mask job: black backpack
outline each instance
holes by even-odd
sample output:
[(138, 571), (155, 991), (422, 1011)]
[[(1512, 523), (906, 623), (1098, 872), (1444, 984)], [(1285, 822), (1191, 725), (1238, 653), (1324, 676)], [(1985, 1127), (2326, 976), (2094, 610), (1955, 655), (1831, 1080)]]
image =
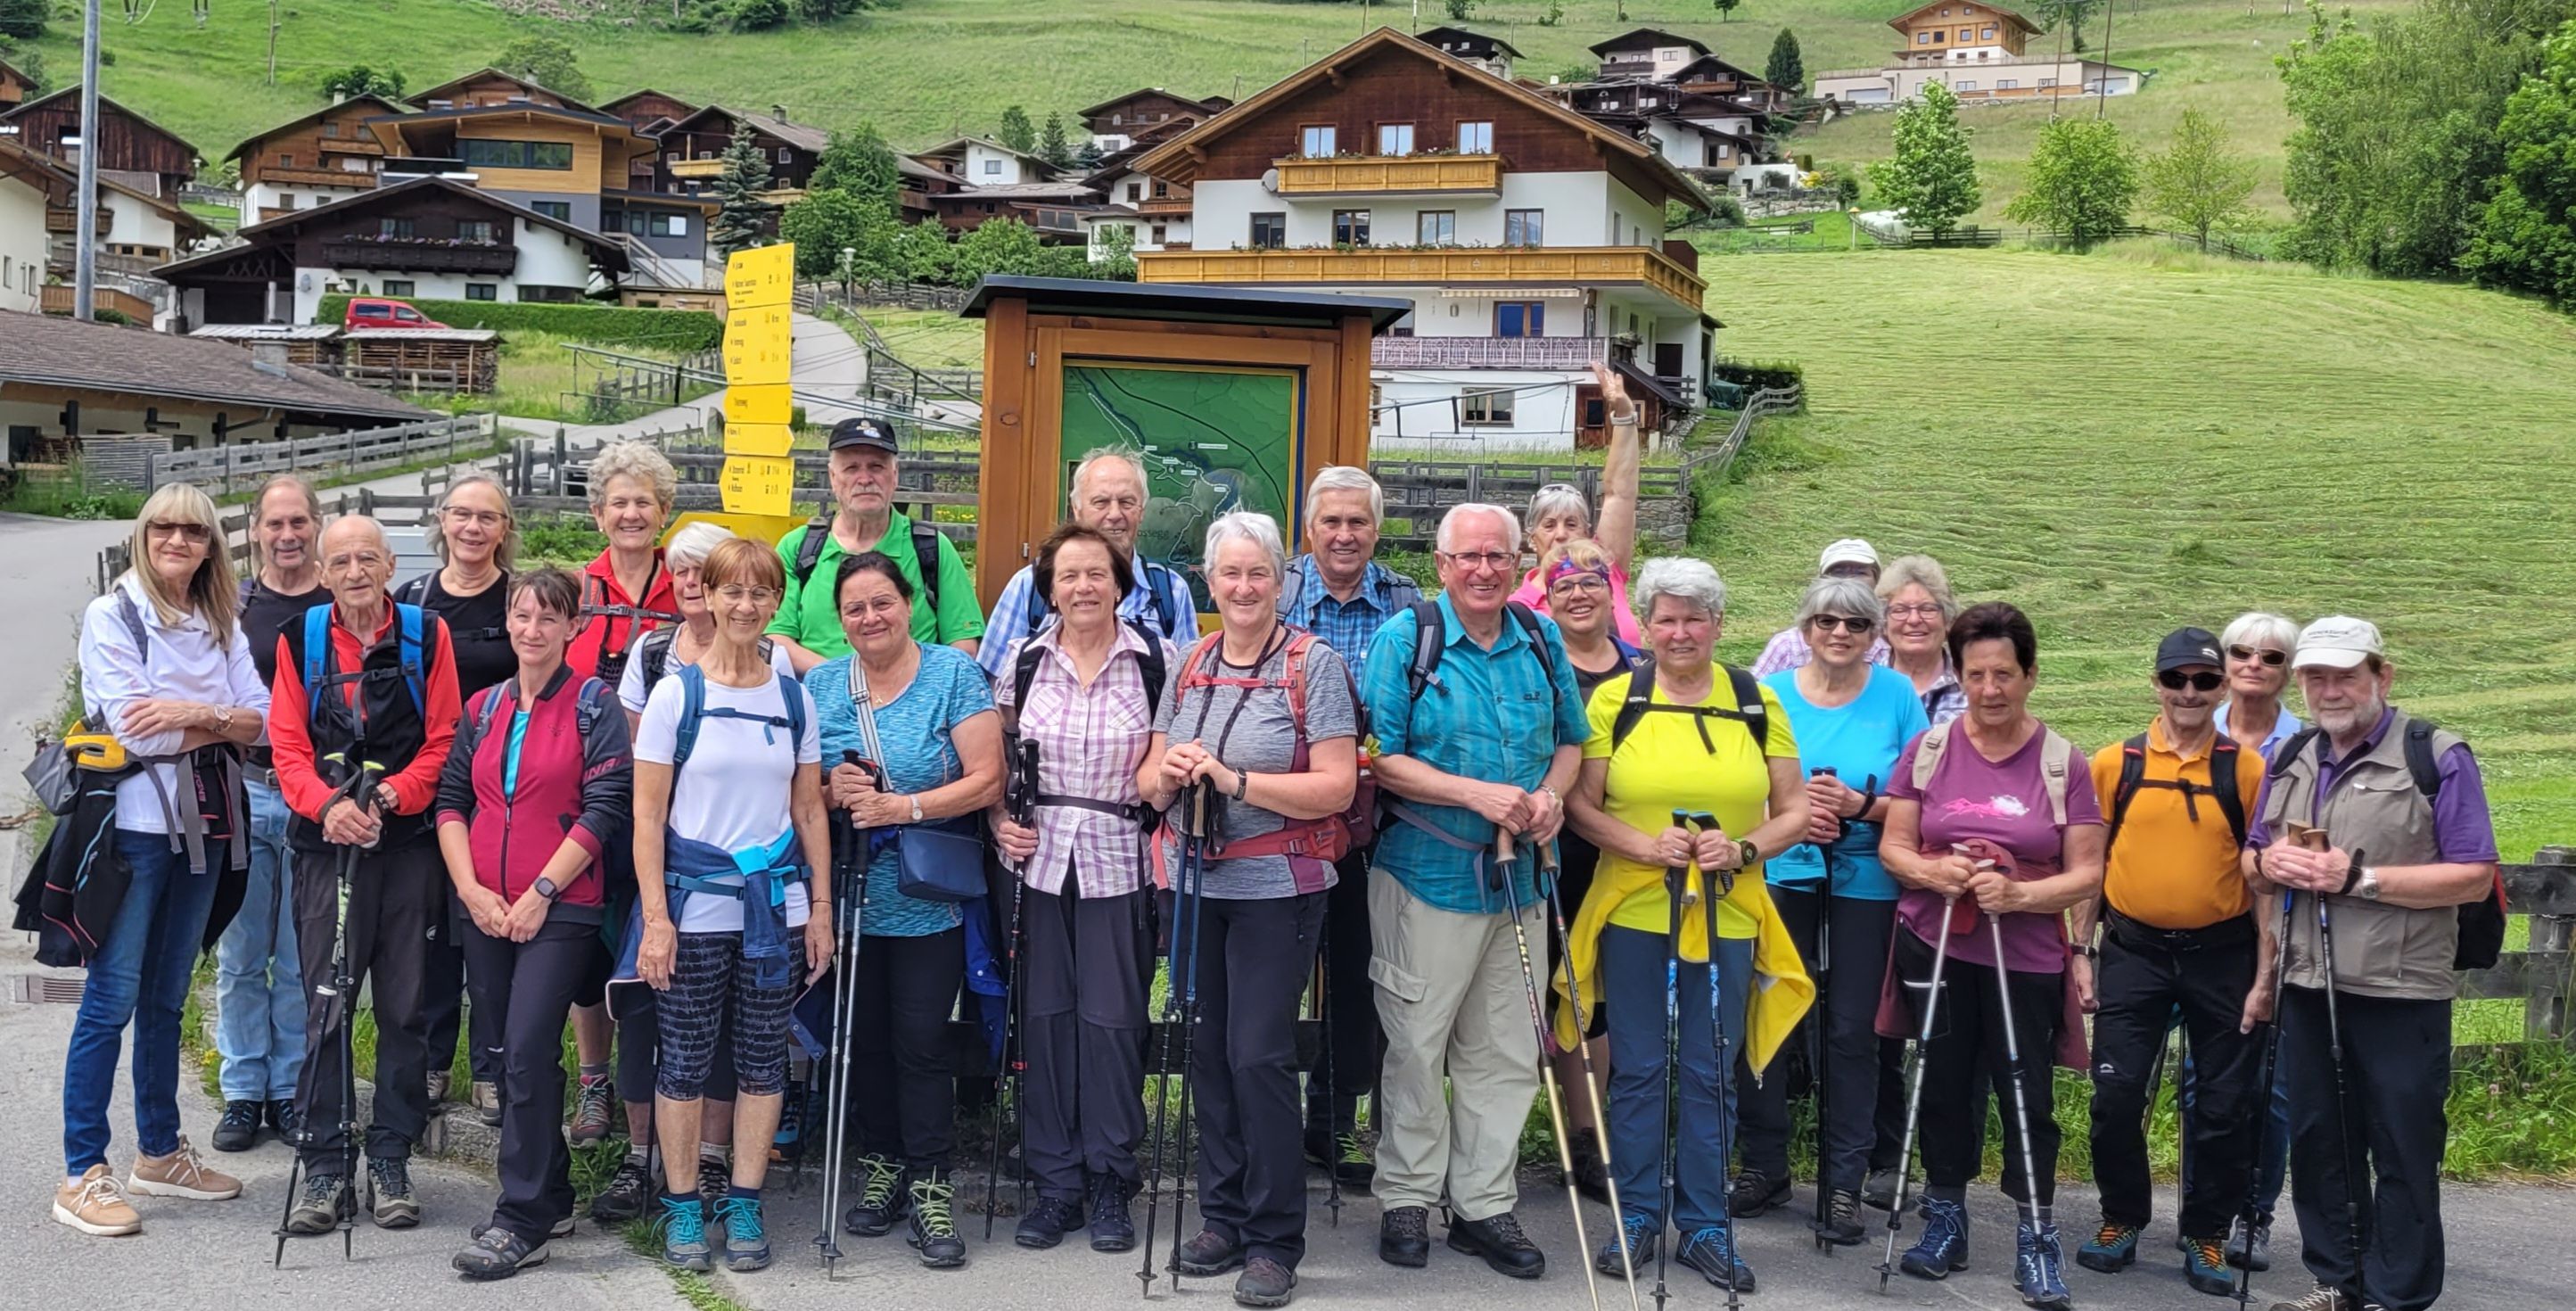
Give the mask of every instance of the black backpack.
[[(1435, 598), (1416, 599), (1408, 608), (1415, 620), (1415, 646), (1407, 671), (1408, 699), (1417, 702), (1426, 690), (1435, 684), (1436, 671), (1445, 646), (1445, 622)], [(1522, 602), (1508, 601), (1508, 613), (1524, 630), (1552, 690), (1555, 671), (1537, 612)], [(1365, 737), (1367, 730), (1364, 724), (1361, 730)]]
[[(2506, 925), (2506, 891), (2499, 873), (2491, 894), (2457, 907), (2458, 933), (2452, 969), (2457, 970), (2492, 969), (2500, 960)], [(2442, 783), (2431, 739), (2436, 727), (2431, 721), (2409, 715), (2402, 745), (2405, 763), (2419, 793), (2431, 804), (2438, 798)], [(2268, 771), (2275, 779), (2285, 771), (2286, 765), (2321, 737), (2321, 730), (2311, 725), (2286, 740)]]
[[(935, 617), (938, 607), (940, 534), (936, 528), (926, 522), (912, 521), (910, 535), (923, 595)], [(812, 579), (825, 545), (829, 540), (830, 516), (816, 516), (806, 525), (796, 553), (792, 574), (799, 591)]]
[[(1136, 584), (1145, 589), (1153, 606), (1157, 624), (1164, 635), (1173, 632), (1179, 618), (1166, 588), (1155, 583), (1155, 574), (1172, 574), (1168, 567), (1138, 558), (1135, 562), (1139, 576)], [(1035, 588), (1033, 574), (1024, 622), (1024, 636), (1032, 638), (1040, 634), (1051, 611), (1050, 602)]]
[(1634, 665), (1629, 671), (1624, 701), (1613, 723), (1611, 736), (1612, 750), (1615, 754), (1649, 710), (1692, 715), (1706, 748), (1713, 754), (1715, 747), (1706, 727), (1706, 718), (1714, 717), (1741, 722), (1751, 734), (1757, 757), (1766, 750), (1769, 719), (1758, 683), (1749, 672), (1731, 665), (1722, 665), (1739, 708), (1731, 710), (1653, 702), (1654, 672), (1651, 663)]
[(2210, 759), (2211, 784), (2205, 786), (2178, 780), (2146, 780), (2143, 775), (2148, 738), (2144, 733), (2123, 741), (2120, 771), (2115, 789), (2105, 848), (2115, 844), (2130, 803), (2141, 786), (2173, 789), (2183, 794), (2189, 819), (2198, 822), (2193, 796), (2211, 796), (2226, 819), (2240, 850), (2248, 837), (2248, 820), (2236, 779), (2241, 750), (2235, 741), (2220, 733), (2214, 741)]
[[(1161, 635), (1148, 630), (1139, 619), (1128, 618), (1120, 620), (1145, 643), (1145, 651), (1138, 657), (1149, 713), (1149, 721), (1159, 713), (1159, 703), (1168, 675), (1168, 666), (1164, 656), (1164, 640)], [(1033, 682), (1043, 656), (1033, 641), (1023, 641), (1016, 655), (1013, 678), (1015, 711), (1024, 711)]]

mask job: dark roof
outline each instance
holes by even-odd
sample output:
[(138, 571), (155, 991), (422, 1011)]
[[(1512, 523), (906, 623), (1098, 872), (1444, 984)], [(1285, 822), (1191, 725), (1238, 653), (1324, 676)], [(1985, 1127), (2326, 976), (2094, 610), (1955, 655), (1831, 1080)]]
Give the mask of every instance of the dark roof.
[(1678, 408), (1689, 408), (1684, 400), (1654, 375), (1625, 360), (1614, 361), (1613, 368), (1624, 378), (1653, 394), (1667, 407)]
[(498, 78), (530, 91), (540, 92), (556, 98), (569, 105), (588, 110), (592, 107), (551, 88), (501, 71), (488, 65), (406, 97), (408, 103), (425, 106), (429, 100), (440, 97), (442, 93), (467, 83), (490, 78)]
[[(246, 239), (286, 233), (315, 218), (356, 212), (424, 188), (436, 188), (466, 197), (516, 218), (572, 236), (609, 257), (601, 262), (622, 273), (627, 265), (624, 245), (601, 234), (544, 214), (446, 177), (424, 176), (335, 199), (324, 205), (290, 211), (273, 218), (237, 228), (235, 236)], [(158, 267), (154, 274), (162, 276), (240, 254), (242, 242)]]
[(1521, 52), (1500, 37), (1457, 26), (1441, 26), (1415, 33), (1416, 39), (1439, 48), (1445, 39), (1480, 42), (1487, 44), (1516, 59), (1525, 57)]
[(656, 96), (685, 106), (696, 107), (696, 103), (685, 98), (647, 87), (640, 88), (595, 106), (605, 112), (614, 112), (620, 107), (631, 101), (647, 96)]
[(1763, 80), (1760, 76), (1713, 54), (1705, 54), (1695, 58), (1677, 70), (1671, 80), (1680, 81), (1684, 75), (1695, 69), (1710, 65), (1730, 73), (1743, 80), (1758, 82)]
[(828, 146), (830, 133), (826, 129), (766, 115), (752, 113), (719, 104), (709, 104), (672, 123), (664, 133), (684, 131), (692, 124), (712, 115), (725, 117), (738, 127), (745, 124), (796, 147), (818, 154)]
[(1075, 118), (1088, 118), (1120, 105), (1143, 97), (1159, 95), (1185, 104), (1194, 105), (1212, 113), (1223, 105), (1173, 92), (1161, 87), (1143, 87), (1075, 111)]
[(40, 315), (0, 312), (0, 380), (99, 392), (261, 406), (311, 414), (358, 416), (403, 421), (433, 417), (431, 412), (300, 367), (256, 365), (250, 353), (224, 341), (192, 338)]
[(1711, 52), (1706, 45), (1696, 40), (1660, 29), (1642, 27), (1589, 46), (1589, 51), (1597, 55), (1630, 48), (1675, 45), (1685, 46), (1702, 56)]
[(1232, 322), (1260, 322), (1297, 326), (1330, 326), (1353, 311), (1369, 314), (1374, 331), (1381, 331), (1416, 307), (1410, 299), (1174, 284), (1143, 284), (1100, 280), (991, 275), (981, 280), (960, 312), (963, 317), (983, 318), (996, 298), (1025, 298), (1036, 313), (1076, 313), (1104, 317), (1188, 318)]
[(398, 102), (371, 94), (361, 94), (309, 112), (298, 117), (276, 124), (245, 139), (231, 150), (223, 159), (228, 160), (239, 158), (268, 137), (303, 126), (343, 107), (363, 103), (371, 103), (389, 111), (388, 116), (402, 116), (408, 113)]
[[(116, 101), (102, 92), (97, 99), (101, 109), (122, 114), (178, 143), (192, 155), (202, 159), (202, 152), (183, 137)], [(21, 102), (0, 115), (0, 119), (12, 118), (25, 113), (38, 106), (66, 96), (77, 97), (82, 87), (76, 83), (50, 93)]]

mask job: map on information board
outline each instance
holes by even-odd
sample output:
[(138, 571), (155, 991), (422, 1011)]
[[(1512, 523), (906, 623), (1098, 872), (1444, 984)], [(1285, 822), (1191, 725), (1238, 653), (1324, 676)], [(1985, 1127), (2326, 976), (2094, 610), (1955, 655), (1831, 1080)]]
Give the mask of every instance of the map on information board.
[(1148, 470), (1148, 505), (1138, 545), (1139, 554), (1181, 570), (1188, 579), (1198, 611), (1213, 610), (1198, 568), (1205, 530), (1217, 516), (1240, 509), (1264, 512), (1279, 522), (1285, 540), (1296, 540), (1304, 397), (1301, 376), (1296, 371), (1141, 364), (1067, 363), (1065, 367), (1058, 488), (1060, 510), (1068, 502), (1072, 470), (1086, 452), (1107, 445), (1142, 450)]

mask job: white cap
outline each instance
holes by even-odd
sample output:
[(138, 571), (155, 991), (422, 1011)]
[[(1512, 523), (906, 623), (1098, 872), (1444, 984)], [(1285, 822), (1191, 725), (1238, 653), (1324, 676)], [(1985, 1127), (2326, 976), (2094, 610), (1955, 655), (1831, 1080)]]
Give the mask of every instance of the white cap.
[(1821, 553), (1818, 569), (1821, 574), (1843, 564), (1863, 564), (1876, 571), (1882, 567), (1882, 561), (1877, 551), (1866, 540), (1854, 537), (1836, 540)]
[(2300, 633), (2292, 662), (2293, 669), (2312, 667), (2350, 668), (2362, 664), (2368, 657), (2384, 655), (2381, 632), (2369, 621), (2343, 616), (2327, 616), (2312, 622)]

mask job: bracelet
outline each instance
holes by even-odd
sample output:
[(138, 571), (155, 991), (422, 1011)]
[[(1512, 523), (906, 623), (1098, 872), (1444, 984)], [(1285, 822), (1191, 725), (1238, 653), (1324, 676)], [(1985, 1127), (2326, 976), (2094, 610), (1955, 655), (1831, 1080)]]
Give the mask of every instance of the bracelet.
[(1238, 771), (1238, 782), (1231, 794), (1232, 799), (1239, 802), (1244, 801), (1248, 790), (1250, 775), (1248, 771)]

